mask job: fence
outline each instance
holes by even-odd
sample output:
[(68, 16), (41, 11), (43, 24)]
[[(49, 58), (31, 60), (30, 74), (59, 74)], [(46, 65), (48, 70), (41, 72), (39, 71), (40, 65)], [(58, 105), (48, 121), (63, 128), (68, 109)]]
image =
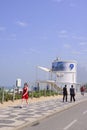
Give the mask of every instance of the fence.
[[(0, 87), (0, 103), (2, 103), (2, 104), (6, 101), (10, 100), (14, 102), (14, 100), (19, 99), (21, 99), (22, 95), (22, 91), (18, 91), (20, 90), (14, 87), (12, 91), (8, 90), (7, 92), (5, 87)], [(52, 96), (57, 95), (62, 93), (58, 91), (59, 92), (56, 92), (52, 90), (48, 90), (44, 89), (45, 90), (38, 90), (34, 91), (36, 90), (29, 91), (29, 97), (31, 98), (36, 97), (34, 98), (39, 98), (39, 97), (43, 96), (47, 97), (45, 96)]]

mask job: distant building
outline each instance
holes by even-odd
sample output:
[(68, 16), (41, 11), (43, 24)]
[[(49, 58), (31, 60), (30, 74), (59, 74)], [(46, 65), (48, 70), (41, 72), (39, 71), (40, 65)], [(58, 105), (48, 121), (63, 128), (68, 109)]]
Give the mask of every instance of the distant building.
[(16, 82), (16, 87), (19, 87), (17, 88), (21, 87), (21, 79), (17, 79)]

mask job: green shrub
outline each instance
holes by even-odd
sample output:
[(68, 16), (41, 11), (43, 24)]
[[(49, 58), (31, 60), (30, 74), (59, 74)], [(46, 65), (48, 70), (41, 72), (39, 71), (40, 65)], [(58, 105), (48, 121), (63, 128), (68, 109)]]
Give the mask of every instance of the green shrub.
[[(55, 92), (51, 90), (46, 90), (48, 91), (44, 90), (39, 90), (41, 91), (33, 91), (33, 93), (31, 92), (29, 92), (29, 97), (33, 97), (38, 98), (42, 96), (50, 96), (59, 95), (60, 93)], [(13, 100), (13, 93), (8, 92), (4, 92), (4, 101)], [(15, 96), (15, 100), (20, 99), (22, 98), (22, 94), (16, 93)], [(0, 102), (2, 102), (2, 89), (0, 89)]]

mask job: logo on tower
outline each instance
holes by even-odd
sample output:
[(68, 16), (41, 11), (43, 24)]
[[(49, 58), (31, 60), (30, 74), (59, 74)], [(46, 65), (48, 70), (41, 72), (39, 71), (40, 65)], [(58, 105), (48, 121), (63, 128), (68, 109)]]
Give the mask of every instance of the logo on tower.
[(74, 67), (74, 64), (70, 64), (70, 66), (69, 67), (71, 71)]

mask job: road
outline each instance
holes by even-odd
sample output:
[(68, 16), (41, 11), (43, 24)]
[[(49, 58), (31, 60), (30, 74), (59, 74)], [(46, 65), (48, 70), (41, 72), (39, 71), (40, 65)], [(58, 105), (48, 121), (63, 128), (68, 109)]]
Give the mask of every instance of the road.
[(48, 118), (35, 123), (33, 125), (25, 127), (26, 128), (20, 129), (23, 130), (87, 130), (87, 101), (86, 101), (84, 102), (83, 102), (68, 109), (59, 113), (57, 113), (54, 115)]

